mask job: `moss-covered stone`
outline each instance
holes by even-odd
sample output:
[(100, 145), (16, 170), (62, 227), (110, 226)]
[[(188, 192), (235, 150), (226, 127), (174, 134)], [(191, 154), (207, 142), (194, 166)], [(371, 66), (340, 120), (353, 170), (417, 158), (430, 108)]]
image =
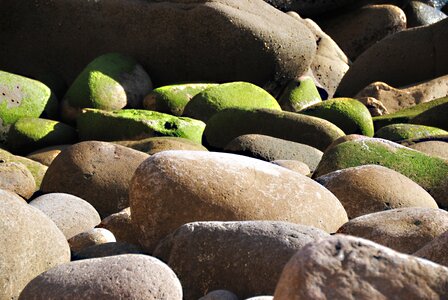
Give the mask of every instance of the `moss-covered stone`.
[(188, 118), (178, 117), (154, 111), (140, 110), (131, 109), (114, 111), (108, 111), (93, 109), (85, 109), (77, 120), (77, 125), (79, 136), (81, 140), (99, 140), (103, 141), (134, 140), (157, 136), (169, 136), (182, 137), (200, 143), (205, 126), (204, 122), (197, 120)]
[[(0, 71), (0, 143), (4, 143), (7, 138), (7, 134), (12, 124), (21, 118), (26, 117), (39, 117), (44, 111), (49, 103), (53, 105), (56, 100), (52, 95), (51, 90), (41, 82), (7, 72)], [(54, 113), (51, 106), (49, 107), (50, 113)]]
[(448, 133), (447, 131), (438, 128), (427, 126), (422, 125), (406, 124), (391, 124), (383, 127), (375, 133), (375, 137), (382, 138), (393, 141), (398, 141), (408, 139), (423, 138), (431, 136), (443, 135), (447, 135)]
[(374, 138), (366, 138), (360, 140), (348, 141), (338, 145), (325, 152), (319, 165), (313, 175), (316, 178), (337, 170), (364, 165), (373, 164), (380, 165), (394, 170), (408, 177), (417, 183), (430, 193), (439, 205), (448, 209), (448, 161), (419, 152), (390, 141)]
[[(445, 97), (419, 104), (409, 108), (404, 109), (394, 113), (381, 116), (373, 117), (374, 126), (376, 131), (383, 127), (391, 124), (404, 123), (408, 123), (419, 115), (424, 113), (426, 111), (439, 106), (443, 104), (448, 103), (448, 97)], [(440, 127), (429, 124), (422, 123), (417, 123), (417, 124), (433, 126)], [(439, 128), (446, 129), (441, 127)], [(417, 121), (411, 122), (413, 123)]]
[(114, 142), (114, 143), (131, 148), (135, 150), (141, 151), (146, 153), (152, 155), (159, 152), (169, 150), (179, 150), (202, 151), (208, 151), (205, 147), (198, 143), (184, 138), (176, 137), (151, 137), (145, 139), (134, 141), (118, 141)]
[(28, 153), (49, 146), (75, 143), (77, 140), (77, 131), (72, 127), (60, 122), (46, 119), (36, 118), (22, 118), (12, 125), (8, 135), (8, 144), (7, 142), (8, 149), (14, 153), (21, 153), (19, 154)]
[(444, 102), (429, 109), (419, 114), (411, 119), (410, 123), (430, 126), (435, 127), (446, 130), (448, 130), (448, 101), (444, 101)]
[(110, 53), (98, 57), (88, 64), (71, 85), (63, 99), (63, 107), (62, 116), (65, 121), (73, 121), (77, 116), (73, 111), (80, 108), (93, 108), (105, 110), (115, 110), (120, 109), (126, 106), (134, 108), (140, 107), (144, 97), (152, 88), (152, 84), (148, 75), (145, 71), (133, 58), (117, 53)]
[(318, 90), (312, 78), (308, 77), (303, 77), (299, 79), (291, 81), (286, 87), (278, 101), (282, 109), (288, 111), (294, 112), (298, 112), (311, 105), (321, 102), (322, 100)]
[(47, 170), (47, 166), (27, 158), (19, 156), (14, 155), (11, 153), (3, 149), (0, 149), (0, 161), (7, 163), (20, 163), (26, 166), (33, 176), (36, 184), (37, 191), (40, 187), (43, 178)]
[(357, 100), (349, 98), (334, 98), (334, 99), (323, 101), (313, 105), (299, 112), (300, 113), (325, 119), (340, 127), (346, 134), (360, 134), (371, 137), (374, 133), (372, 118), (369, 111), (362, 103)]
[(336, 139), (344, 135), (343, 131), (333, 124), (325, 120), (297, 113), (264, 109), (256, 110), (228, 109), (215, 114), (208, 122), (204, 134), (207, 144), (214, 148), (223, 149), (230, 141), (239, 136), (246, 134), (261, 134), (305, 144), (316, 148), (322, 151)]
[(146, 96), (143, 102), (143, 108), (150, 110), (171, 114), (177, 116), (182, 116), (185, 107), (194, 96), (208, 88), (209, 88), (218, 84), (206, 83), (190, 83), (188, 84), (179, 84), (164, 86), (155, 89)]
[(218, 112), (228, 108), (251, 109), (266, 109), (281, 110), (280, 106), (275, 98), (263, 89), (253, 84), (245, 82), (231, 82), (211, 87), (197, 94), (186, 106), (183, 115), (207, 122), (209, 118)]

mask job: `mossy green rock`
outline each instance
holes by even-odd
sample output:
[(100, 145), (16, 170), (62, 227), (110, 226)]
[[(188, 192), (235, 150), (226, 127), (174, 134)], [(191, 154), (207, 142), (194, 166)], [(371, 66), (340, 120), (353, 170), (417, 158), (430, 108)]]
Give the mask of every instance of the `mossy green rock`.
[(297, 113), (264, 109), (254, 110), (228, 109), (215, 114), (208, 122), (204, 134), (207, 143), (212, 147), (222, 149), (231, 141), (237, 137), (246, 134), (260, 134), (305, 144), (316, 148), (322, 151), (335, 140), (344, 135), (343, 131), (333, 124), (325, 120)]
[(209, 151), (203, 145), (192, 141), (188, 139), (177, 137), (152, 137), (144, 139), (133, 141), (118, 141), (114, 142), (114, 143), (134, 149), (139, 151), (144, 152), (150, 155), (163, 151), (172, 150), (179, 150), (202, 151)]
[(0, 71), (0, 143), (5, 142), (7, 138), (7, 134), (11, 125), (22, 117), (39, 117), (48, 106), (53, 106), (56, 100), (53, 96), (51, 90), (41, 82), (7, 72)]
[[(448, 130), (448, 101), (444, 101), (444, 102), (429, 109), (419, 114), (411, 119), (410, 123), (430, 126), (435, 127), (446, 130)], [(447, 98), (444, 99), (448, 99), (448, 96)]]
[(380, 165), (396, 171), (408, 177), (424, 188), (436, 201), (442, 208), (448, 208), (448, 161), (440, 158), (428, 155), (386, 140), (374, 138), (359, 139), (361, 140), (348, 141), (338, 145), (325, 152), (322, 159), (313, 175), (316, 178), (337, 170), (364, 165), (373, 164)]
[(263, 89), (253, 84), (245, 82), (231, 82), (211, 87), (197, 94), (186, 106), (184, 112), (184, 116), (190, 117), (207, 122), (209, 118), (218, 112), (228, 108), (251, 109), (266, 109), (281, 110), (280, 106), (275, 98)]
[(194, 96), (208, 88), (209, 88), (218, 84), (206, 83), (190, 83), (188, 84), (179, 84), (164, 86), (155, 89), (146, 96), (143, 102), (143, 108), (149, 110), (157, 111), (170, 114), (177, 116), (182, 116), (185, 107)]
[(144, 96), (150, 92), (152, 88), (152, 84), (148, 75), (142, 67), (133, 58), (117, 53), (110, 53), (98, 57), (88, 64), (71, 85), (63, 99), (63, 105), (62, 116), (64, 120), (73, 121), (79, 113), (79, 108), (93, 108), (107, 110), (115, 110), (120, 109), (126, 106), (133, 108), (141, 107)]
[(303, 77), (299, 79), (291, 81), (286, 87), (278, 101), (282, 109), (287, 111), (298, 112), (311, 105), (321, 102), (322, 100), (318, 90), (311, 77)]
[(85, 109), (77, 120), (78, 133), (81, 140), (98, 140), (105, 141), (134, 140), (157, 136), (172, 136), (185, 138), (201, 144), (203, 132), (206, 124), (201, 121), (188, 118), (178, 117), (158, 112), (152, 111), (131, 109), (114, 111), (107, 111), (95, 109)]
[[(437, 120), (442, 120), (441, 122), (447, 123), (446, 119), (448, 103), (448, 97), (444, 97), (432, 101), (419, 104), (409, 108), (404, 109), (394, 113), (381, 116), (373, 117), (374, 126), (376, 131), (383, 127), (391, 124), (404, 123), (413, 123), (437, 127), (448, 130), (448, 128), (444, 128), (443, 126), (437, 126), (433, 123), (431, 124), (427, 121), (425, 122), (421, 119), (426, 118), (424, 119), (428, 120), (428, 115), (431, 114), (436, 113), (439, 108), (445, 109), (445, 114), (438, 114)], [(424, 113), (428, 110), (428, 114)], [(417, 116), (422, 115), (419, 117)]]
[(374, 133), (373, 121), (369, 111), (362, 103), (357, 100), (349, 98), (334, 98), (334, 99), (323, 101), (309, 107), (299, 112), (300, 113), (325, 119), (340, 127), (346, 134), (361, 134), (367, 136), (372, 137)]
[(382, 138), (393, 141), (398, 141), (402, 140), (419, 138), (423, 138), (431, 136), (443, 135), (447, 135), (448, 133), (447, 131), (434, 127), (426, 126), (422, 125), (406, 124), (394, 124), (383, 127), (375, 133), (375, 137)]
[(60, 122), (52, 120), (37, 118), (22, 118), (12, 125), (8, 135), (8, 141), (7, 145), (9, 150), (15, 153), (29, 153), (45, 147), (64, 144), (71, 144), (77, 141), (77, 131), (72, 127)]
[(43, 178), (48, 168), (45, 165), (24, 157), (14, 155), (11, 153), (3, 149), (0, 149), (0, 160), (6, 163), (20, 163), (26, 166), (33, 176), (36, 184), (37, 191), (40, 187)]

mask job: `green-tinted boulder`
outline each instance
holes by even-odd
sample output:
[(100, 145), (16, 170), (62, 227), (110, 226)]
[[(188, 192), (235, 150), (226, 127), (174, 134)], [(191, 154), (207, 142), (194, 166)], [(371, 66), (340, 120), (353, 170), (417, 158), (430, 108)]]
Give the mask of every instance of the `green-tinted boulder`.
[(184, 112), (184, 116), (190, 117), (207, 122), (209, 118), (218, 112), (228, 108), (251, 109), (266, 109), (281, 110), (280, 106), (275, 98), (263, 89), (253, 84), (245, 82), (232, 82), (211, 87), (197, 94), (186, 106)]
[(287, 111), (298, 112), (311, 105), (321, 102), (322, 100), (318, 90), (311, 77), (301, 77), (300, 79), (291, 81), (286, 87), (278, 101), (282, 109)]
[(75, 143), (77, 140), (77, 131), (72, 127), (60, 122), (46, 119), (36, 118), (22, 118), (12, 125), (8, 135), (8, 141), (7, 145), (9, 150), (13, 152), (22, 154), (31, 152), (49, 146)]
[(180, 150), (203, 151), (208, 151), (205, 147), (198, 143), (184, 138), (176, 137), (151, 137), (145, 139), (133, 141), (118, 141), (114, 143), (131, 148), (135, 150), (141, 151), (151, 155), (162, 151), (171, 150)]
[(11, 125), (22, 117), (38, 117), (48, 108), (50, 114), (52, 114), (56, 100), (53, 96), (51, 90), (41, 82), (7, 72), (0, 71), (0, 143), (6, 142), (7, 134)]
[(380, 165), (394, 170), (408, 177), (424, 188), (436, 201), (442, 208), (448, 208), (448, 161), (440, 158), (428, 155), (386, 140), (373, 138), (359, 139), (361, 140), (348, 141), (338, 145), (325, 152), (313, 176), (315, 178), (337, 170), (364, 165), (373, 164)]
[(137, 108), (141, 106), (144, 97), (152, 88), (152, 84), (150, 78), (141, 65), (136, 62), (133, 58), (117, 53), (110, 53), (98, 57), (88, 64), (71, 85), (64, 97), (62, 105), (62, 116), (65, 121), (73, 121), (80, 112), (80, 108), (93, 108), (105, 110), (116, 110), (125, 107)]
[(7, 163), (20, 163), (26, 166), (33, 176), (36, 184), (37, 191), (40, 187), (43, 178), (47, 170), (47, 166), (44, 165), (40, 163), (24, 157), (14, 155), (6, 150), (0, 149), (0, 161)]
[(435, 127), (446, 130), (448, 130), (448, 96), (446, 101), (433, 107), (419, 114), (411, 119), (410, 123), (417, 124), (425, 125)]
[[(418, 123), (419, 119), (418, 115), (422, 114), (423, 118), (427, 119), (425, 112), (430, 110), (433, 108), (436, 110), (432, 112), (437, 112), (438, 108), (435, 107), (444, 107), (445, 111), (447, 106), (448, 101), (448, 97), (446, 97), (419, 104), (409, 108), (404, 109), (394, 113), (381, 116), (373, 117), (374, 126), (376, 131), (383, 127), (391, 124), (404, 123), (413, 123), (430, 126), (439, 127), (432, 124), (428, 124), (424, 122), (419, 122)], [(439, 121), (440, 119), (440, 115), (443, 119), (446, 114), (439, 115)], [(441, 127), (440, 128), (448, 130), (447, 128)]]
[(194, 96), (208, 88), (218, 84), (204, 83), (191, 83), (189, 84), (178, 84), (159, 87), (150, 92), (143, 100), (143, 108), (149, 110), (157, 111), (170, 114), (177, 116), (182, 116), (185, 107)]
[(208, 122), (204, 134), (207, 144), (215, 148), (223, 149), (230, 141), (239, 136), (246, 134), (261, 134), (305, 144), (316, 148), (322, 151), (336, 139), (344, 135), (343, 131), (333, 124), (325, 120), (309, 116), (291, 112), (261, 109), (255, 110), (228, 109), (215, 114)]
[(427, 126), (422, 125), (406, 124), (392, 124), (383, 127), (375, 133), (375, 137), (382, 138), (393, 141), (398, 141), (408, 139), (423, 138), (431, 136), (444, 135), (448, 134), (448, 132), (444, 130), (438, 128)]
[(97, 140), (106, 141), (129, 140), (134, 140), (157, 136), (169, 136), (182, 137), (201, 144), (202, 134), (206, 125), (201, 121), (188, 118), (178, 117), (154, 111), (140, 110), (133, 109), (113, 111), (107, 111), (95, 109), (85, 109), (82, 114), (78, 117), (77, 122), (78, 133), (81, 140)]
[(349, 98), (334, 98), (334, 99), (323, 101), (313, 105), (299, 112), (301, 113), (325, 119), (340, 127), (346, 134), (360, 134), (371, 137), (374, 133), (372, 118), (368, 109), (362, 103), (357, 100)]

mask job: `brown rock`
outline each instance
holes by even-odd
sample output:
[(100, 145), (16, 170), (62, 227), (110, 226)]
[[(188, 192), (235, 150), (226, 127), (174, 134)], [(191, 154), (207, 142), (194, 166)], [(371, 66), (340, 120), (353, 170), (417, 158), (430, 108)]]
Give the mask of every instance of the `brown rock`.
[(446, 159), (448, 159), (448, 144), (447, 142), (439, 141), (428, 141), (426, 142), (420, 142), (409, 146), (409, 148), (411, 148), (425, 153), (430, 155), (435, 156)]
[(314, 299), (439, 299), (448, 297), (448, 268), (430, 262), (416, 257), (405, 255), (369, 241), (359, 238), (340, 235), (335, 235), (319, 242), (311, 243), (300, 250), (288, 263), (285, 267), (278, 283), (274, 297), (277, 300)]
[(361, 165), (363, 166), (349, 168), (338, 170), (317, 178), (316, 181), (321, 184), (329, 190), (337, 197), (344, 207), (350, 219), (376, 212), (397, 208), (412, 207), (438, 208), (437, 204), (430, 194), (429, 194), (415, 182), (403, 175), (391, 169), (377, 165)]
[(60, 152), (70, 146), (71, 145), (59, 145), (57, 146), (52, 146), (41, 149), (33, 152), (27, 155), (26, 157), (30, 159), (38, 162), (44, 165), (49, 166)]
[(299, 161), (293, 160), (276, 160), (274, 161), (270, 162), (277, 165), (288, 169), (299, 173), (306, 176), (310, 175), (311, 172), (309, 166), (304, 163)]
[(204, 295), (210, 290), (221, 288), (229, 290), (242, 299), (256, 295), (264, 295), (273, 293), (282, 269), (291, 256), (308, 243), (329, 236), (324, 231), (311, 227), (284, 222), (262, 221), (252, 221), (248, 222), (200, 222), (185, 224), (161, 241), (154, 252), (154, 256), (159, 257), (169, 265), (178, 276), (183, 286), (185, 300), (195, 300)]
[(372, 97), (361, 97), (357, 98), (357, 100), (364, 104), (368, 109), (372, 117), (377, 116), (384, 115), (389, 113), (387, 109), (382, 102)]
[(8, 190), (28, 199), (33, 195), (36, 190), (36, 186), (34, 178), (30, 171), (22, 164), (18, 162), (0, 162), (0, 189)]
[(72, 253), (76, 253), (81, 251), (86, 248), (97, 245), (108, 243), (116, 242), (116, 239), (112, 232), (106, 229), (102, 228), (96, 228), (80, 233), (74, 236), (68, 240), (70, 247)]
[(204, 151), (208, 151), (205, 147), (188, 139), (177, 137), (152, 137), (144, 139), (133, 141), (118, 141), (114, 143), (147, 153), (147, 154), (152, 155), (158, 152), (169, 150), (181, 150)]
[(338, 145), (345, 142), (357, 140), (368, 138), (366, 136), (357, 134), (351, 134), (349, 135), (343, 136), (335, 140), (326, 148), (324, 152), (326, 152)]
[(91, 141), (76, 144), (71, 146), (60, 153), (50, 166), (43, 180), (41, 190), (47, 193), (52, 192), (60, 192), (75, 195), (91, 203), (103, 218), (111, 214), (119, 211), (129, 206), (128, 197), (128, 192), (129, 182), (135, 170), (141, 162), (147, 158), (147, 154), (126, 147), (105, 142)]
[(128, 243), (138, 245), (138, 230), (135, 226), (131, 221), (131, 215), (130, 208), (128, 207), (121, 211), (113, 214), (103, 219), (97, 227), (106, 229), (113, 233), (117, 241), (127, 242)]
[(123, 242), (107, 242), (109, 243), (104, 243), (91, 246), (84, 248), (79, 251), (72, 254), (72, 261), (77, 260), (97, 258), (111, 256), (127, 254), (145, 254), (140, 247), (135, 245)]
[(153, 155), (139, 166), (135, 173), (130, 186), (130, 203), (132, 222), (136, 224), (141, 232), (139, 236), (140, 243), (146, 251), (151, 252), (161, 239), (181, 225), (189, 222), (210, 220), (217, 221), (271, 220), (285, 221), (317, 227), (331, 233), (348, 220), (346, 213), (338, 200), (327, 190), (309, 178), (273, 164), (242, 156), (224, 153), (191, 151), (165, 151)]
[(404, 253), (411, 254), (419, 249), (436, 237), (448, 230), (448, 212), (440, 209), (424, 208), (403, 208), (369, 214), (351, 220), (342, 226), (337, 232), (356, 236), (371, 240), (378, 243)]
[(448, 231), (445, 232), (432, 240), (432, 241), (428, 243), (416, 252), (413, 255), (427, 259), (432, 261), (438, 264), (443, 265), (448, 267)]

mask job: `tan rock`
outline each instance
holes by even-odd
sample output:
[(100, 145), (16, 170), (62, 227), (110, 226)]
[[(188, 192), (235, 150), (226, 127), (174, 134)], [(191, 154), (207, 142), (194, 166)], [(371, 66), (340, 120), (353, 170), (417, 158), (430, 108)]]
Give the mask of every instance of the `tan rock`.
[(151, 252), (160, 240), (179, 226), (188, 222), (213, 220), (218, 221), (270, 220), (284, 221), (317, 227), (331, 233), (348, 220), (346, 213), (337, 198), (324, 188), (307, 177), (270, 163), (247, 157), (225, 153), (190, 151), (166, 151), (155, 154), (141, 164), (135, 173), (130, 186), (130, 204), (132, 220), (140, 229), (139, 241), (146, 251)]
[(424, 208), (404, 208), (397, 209), (365, 215), (351, 220), (342, 226), (337, 232), (355, 236), (368, 239), (401, 252), (409, 254), (413, 253), (438, 236), (448, 230), (448, 212), (440, 209)]
[(44, 165), (49, 166), (60, 152), (70, 146), (71, 145), (59, 145), (57, 146), (52, 146), (41, 149), (33, 152), (27, 155), (26, 157), (30, 159), (38, 162)]
[(375, 243), (359, 238), (349, 236), (335, 235), (321, 241), (309, 244), (300, 250), (287, 264), (278, 283), (274, 297), (277, 300), (320, 299), (441, 299), (448, 297), (448, 268), (430, 262), (419, 258), (399, 253)]
[(361, 97), (357, 98), (357, 100), (364, 104), (368, 109), (372, 117), (377, 116), (384, 115), (389, 113), (387, 109), (382, 102), (372, 97)]
[(413, 255), (427, 259), (432, 261), (438, 264), (443, 265), (448, 267), (448, 231), (445, 232), (432, 240), (432, 241), (428, 243), (416, 252)]
[(107, 243), (116, 242), (116, 239), (112, 232), (106, 229), (102, 228), (96, 228), (80, 233), (74, 236), (68, 240), (70, 247), (72, 253), (76, 253), (88, 247)]
[(428, 141), (424, 142), (421, 142), (410, 145), (408, 147), (425, 153), (430, 155), (435, 156), (446, 159), (448, 159), (448, 144), (447, 142), (439, 141)]
[(114, 142), (114, 143), (131, 148), (135, 150), (141, 151), (146, 153), (150, 155), (154, 154), (158, 152), (169, 150), (183, 150), (204, 151), (208, 151), (205, 147), (188, 139), (177, 137), (152, 137), (144, 139), (133, 141), (118, 141)]
[(139, 244), (138, 239), (138, 230), (132, 222), (131, 219), (131, 215), (130, 208), (128, 207), (117, 213), (111, 215), (103, 219), (97, 227), (100, 228), (104, 228), (112, 232), (118, 242), (119, 241), (126, 242), (137, 245)]
[(299, 161), (293, 160), (276, 160), (274, 161), (270, 162), (277, 165), (288, 169), (299, 173), (306, 176), (310, 175), (311, 172), (309, 166), (304, 163)]
[(34, 178), (30, 171), (26, 167), (26, 166), (18, 162), (0, 162), (0, 189), (8, 190), (28, 199), (33, 195), (36, 190), (36, 186)]

